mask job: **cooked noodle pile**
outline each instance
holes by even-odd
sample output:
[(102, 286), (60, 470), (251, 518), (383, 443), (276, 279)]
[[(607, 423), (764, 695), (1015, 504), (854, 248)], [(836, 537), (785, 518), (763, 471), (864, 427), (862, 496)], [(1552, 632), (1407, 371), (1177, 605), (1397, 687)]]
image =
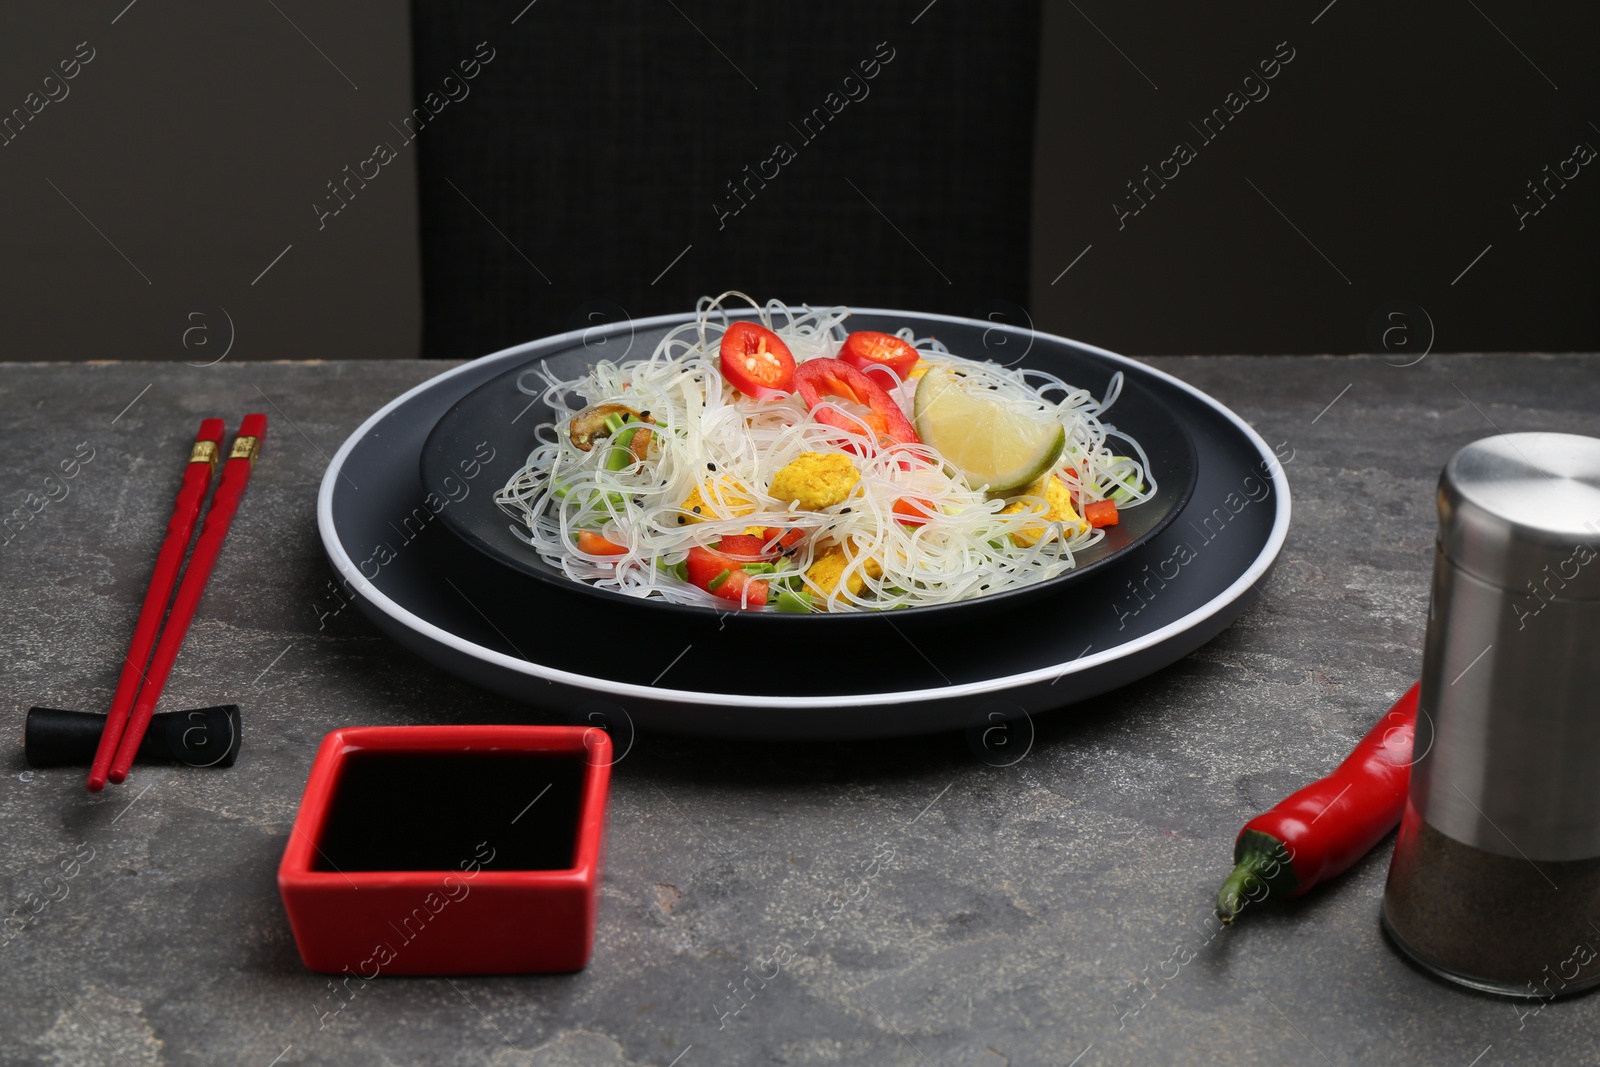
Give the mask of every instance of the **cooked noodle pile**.
[[(1039, 513), (998, 514), (1009, 502), (969, 486), (924, 445), (880, 442), (865, 425), (858, 434), (818, 421), (796, 394), (758, 401), (733, 389), (719, 371), (719, 341), (729, 321), (721, 305), (726, 296), (698, 301), (696, 320), (672, 331), (648, 358), (594, 364), (581, 378), (559, 380), (543, 366), (524, 374), (520, 388), (548, 404), (555, 417), (537, 428), (538, 445), (495, 499), (518, 523), (514, 530), (549, 564), (573, 580), (628, 595), (724, 609), (740, 606), (688, 583), (674, 571), (694, 545), (715, 549), (721, 537), (765, 527), (805, 531), (794, 552), (761, 577), (778, 587), (810, 593), (818, 610), (888, 609), (949, 603), (1044, 581), (1075, 567), (1075, 554), (1104, 537), (1104, 530), (1053, 522), (1042, 532)], [(1142, 448), (1099, 420), (1121, 392), (1121, 373), (1115, 375), (1101, 401), (1047, 373), (970, 360), (948, 352), (940, 341), (899, 331), (926, 362), (954, 369), (972, 387), (989, 389), (1022, 412), (1047, 412), (1066, 428), (1067, 447), (1056, 467), (1080, 513), (1087, 502), (1113, 497), (1122, 510), (1146, 501), (1156, 492)], [(820, 511), (794, 510), (766, 493), (773, 476), (803, 452), (846, 453), (860, 472), (860, 481), (846, 501)], [(624, 404), (653, 419), (654, 438), (647, 457), (618, 463), (619, 451), (603, 442), (586, 453), (567, 438), (572, 415), (606, 401)], [(759, 321), (784, 339), (798, 362), (836, 354), (844, 336), (845, 307), (795, 311), (775, 301), (759, 309)], [(847, 546), (846, 578), (828, 590), (804, 574), (820, 555), (837, 546)], [(905, 525), (893, 512), (895, 503), (912, 497), (933, 503), (932, 514), (923, 525)], [(587, 554), (576, 547), (578, 531), (595, 531), (627, 551), (618, 555)], [(911, 411), (915, 380), (889, 391), (904, 411)], [(698, 488), (703, 502), (697, 515), (683, 508)], [(1127, 457), (1108, 446), (1112, 434)]]

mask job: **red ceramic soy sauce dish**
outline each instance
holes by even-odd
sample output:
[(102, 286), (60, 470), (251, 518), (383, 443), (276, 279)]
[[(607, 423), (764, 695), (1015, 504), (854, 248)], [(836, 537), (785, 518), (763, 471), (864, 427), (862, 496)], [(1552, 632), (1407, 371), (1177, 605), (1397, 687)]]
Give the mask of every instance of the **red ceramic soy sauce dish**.
[(477, 725), (344, 728), (326, 735), (316, 757), (279, 870), (278, 883), (300, 955), (308, 969), (372, 979), (382, 975), (440, 975), (572, 972), (585, 967), (591, 954), (599, 897), (612, 744), (604, 731), (590, 727)]

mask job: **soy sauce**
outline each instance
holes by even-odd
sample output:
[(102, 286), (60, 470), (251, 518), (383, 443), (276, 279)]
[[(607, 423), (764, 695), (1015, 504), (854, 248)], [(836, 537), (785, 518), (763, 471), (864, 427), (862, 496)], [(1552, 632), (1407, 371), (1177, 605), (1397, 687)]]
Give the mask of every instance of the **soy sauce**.
[(488, 871), (568, 869), (573, 865), (581, 793), (587, 768), (582, 754), (356, 752), (346, 758), (317, 847), (314, 869), (322, 871), (464, 871), (475, 862)]

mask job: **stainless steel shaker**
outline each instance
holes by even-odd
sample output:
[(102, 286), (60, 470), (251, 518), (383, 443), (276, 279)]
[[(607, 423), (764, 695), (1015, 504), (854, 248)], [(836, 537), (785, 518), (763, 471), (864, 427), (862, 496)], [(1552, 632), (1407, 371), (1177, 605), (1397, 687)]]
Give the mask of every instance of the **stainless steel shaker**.
[(1600, 440), (1564, 433), (1520, 433), (1487, 438), (1463, 448), (1446, 464), (1438, 488), (1439, 527), (1408, 805), (1400, 828), (1384, 900), (1383, 925), (1395, 943), (1416, 961), (1446, 978), (1494, 993), (1547, 998), (1600, 984)]

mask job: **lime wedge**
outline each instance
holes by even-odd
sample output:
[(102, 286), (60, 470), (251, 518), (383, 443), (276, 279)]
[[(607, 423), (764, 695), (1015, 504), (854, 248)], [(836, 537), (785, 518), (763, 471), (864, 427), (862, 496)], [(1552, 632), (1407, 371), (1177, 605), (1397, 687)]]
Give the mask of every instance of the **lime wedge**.
[(938, 368), (921, 377), (915, 394), (914, 426), (922, 441), (935, 450), (975, 488), (986, 486), (989, 494), (1002, 495), (1022, 489), (1038, 480), (1057, 462), (1065, 446), (1065, 428), (1046, 413), (1018, 411), (997, 397), (964, 388), (963, 378)]

